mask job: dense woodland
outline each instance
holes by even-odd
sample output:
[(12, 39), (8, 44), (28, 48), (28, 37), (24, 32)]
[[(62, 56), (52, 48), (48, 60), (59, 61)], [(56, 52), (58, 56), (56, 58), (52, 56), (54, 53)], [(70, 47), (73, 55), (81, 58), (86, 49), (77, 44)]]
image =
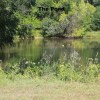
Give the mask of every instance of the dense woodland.
[[(36, 36), (42, 34), (40, 35), (44, 37), (53, 36), (84, 36), (87, 30), (88, 31), (99, 31), (100, 29), (100, 5), (99, 7), (100, 1), (98, 0), (15, 0), (1, 0), (0, 3), (0, 46), (4, 44), (4, 43), (13, 42), (14, 36), (19, 36), (20, 38), (24, 38), (32, 36)], [(40, 10), (39, 7), (42, 7), (43, 9), (47, 8), (49, 10)], [(64, 10), (58, 10), (57, 8), (62, 8), (63, 6)], [(50, 8), (53, 7), (56, 9), (53, 9), (51, 12)]]

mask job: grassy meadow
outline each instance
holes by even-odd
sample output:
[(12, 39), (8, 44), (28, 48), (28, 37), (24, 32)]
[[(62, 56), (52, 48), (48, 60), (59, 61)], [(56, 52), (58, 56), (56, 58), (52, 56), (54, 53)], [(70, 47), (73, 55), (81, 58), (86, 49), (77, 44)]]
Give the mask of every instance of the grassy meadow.
[(58, 80), (54, 79), (56, 80), (49, 80), (45, 78), (43, 79), (22, 79), (13, 81), (7, 80), (5, 80), (5, 84), (1, 84), (0, 82), (0, 100), (57, 100), (55, 99), (60, 100), (99, 100), (100, 96), (100, 80), (99, 80), (95, 82), (88, 83), (72, 82), (66, 82)]

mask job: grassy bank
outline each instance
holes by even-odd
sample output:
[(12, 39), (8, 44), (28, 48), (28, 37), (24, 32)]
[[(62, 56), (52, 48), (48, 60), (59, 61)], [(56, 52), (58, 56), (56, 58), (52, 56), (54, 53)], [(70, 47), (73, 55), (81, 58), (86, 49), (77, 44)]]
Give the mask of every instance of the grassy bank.
[[(96, 38), (96, 39), (99, 39), (100, 38), (100, 31), (92, 31), (92, 32), (88, 32), (84, 36), (79, 35), (79, 36), (76, 35), (76, 36), (70, 36), (70, 35), (67, 35), (67, 36), (54, 36), (52, 37), (53, 36), (49, 37), (49, 38), (55, 38), (56, 39), (58, 37), (58, 38), (62, 38), (62, 39), (73, 39), (74, 40), (74, 39), (91, 38), (92, 39)], [(32, 35), (31, 38), (29, 38), (29, 36), (26, 36), (26, 39), (40, 39), (40, 38), (45, 38), (41, 35), (41, 31), (40, 30), (34, 30)], [(16, 43), (17, 42), (25, 38), (19, 38), (19, 36), (14, 36), (14, 42)], [(33, 38), (34, 37), (34, 38)], [(48, 38), (48, 37), (47, 38)]]
[(7, 80), (6, 84), (0, 85), (0, 99), (3, 100), (57, 100), (55, 99), (60, 100), (99, 100), (100, 96), (100, 81), (95, 82), (91, 83), (87, 83), (73, 82), (66, 82), (58, 80), (54, 80), (38, 79), (19, 79), (21, 80), (17, 80), (13, 81)]
[(84, 37), (87, 38), (100, 38), (100, 31), (94, 31), (90, 32), (87, 32)]

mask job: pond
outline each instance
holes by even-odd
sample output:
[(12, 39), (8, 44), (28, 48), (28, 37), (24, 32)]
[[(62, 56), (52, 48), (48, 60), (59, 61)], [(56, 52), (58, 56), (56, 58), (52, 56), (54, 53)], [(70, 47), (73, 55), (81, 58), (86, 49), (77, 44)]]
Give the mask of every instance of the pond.
[(69, 40), (63, 39), (65, 40), (59, 39), (37, 39), (33, 40), (27, 40), (21, 41), (17, 43), (12, 46), (6, 46), (0, 50), (0, 61), (2, 61), (2, 66), (5, 66), (8, 62), (12, 63), (20, 61), (23, 59), (26, 59), (34, 61), (34, 63), (41, 63), (39, 62), (46, 63), (51, 63), (59, 61), (59, 58), (62, 62), (64, 61), (68, 62), (69, 60), (73, 63), (74, 62), (81, 63), (79, 64), (86, 65), (89, 58), (90, 59), (94, 60), (92, 61), (97, 63), (100, 62), (100, 40), (89, 39), (73, 40)]

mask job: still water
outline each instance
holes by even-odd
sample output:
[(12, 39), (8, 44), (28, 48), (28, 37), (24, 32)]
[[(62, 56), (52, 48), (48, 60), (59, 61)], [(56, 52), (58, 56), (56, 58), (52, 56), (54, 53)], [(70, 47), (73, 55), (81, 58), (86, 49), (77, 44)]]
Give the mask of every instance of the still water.
[(2, 66), (5, 66), (8, 62), (13, 63), (13, 62), (17, 62), (25, 58), (26, 59), (34, 61), (34, 63), (38, 63), (42, 61), (42, 63), (51, 63), (56, 62), (60, 59), (63, 61), (61, 62), (66, 61), (66, 62), (70, 59), (73, 63), (73, 61), (78, 60), (78, 64), (79, 63), (83, 65), (85, 65), (86, 64), (88, 59), (92, 58), (94, 62), (96, 59), (97, 63), (100, 62), (100, 40), (87, 39), (77, 40), (70, 40), (54, 39), (36, 39), (31, 41), (27, 40), (28, 41), (21, 41), (17, 43), (12, 46), (6, 46), (0, 50), (0, 61), (2, 61)]

